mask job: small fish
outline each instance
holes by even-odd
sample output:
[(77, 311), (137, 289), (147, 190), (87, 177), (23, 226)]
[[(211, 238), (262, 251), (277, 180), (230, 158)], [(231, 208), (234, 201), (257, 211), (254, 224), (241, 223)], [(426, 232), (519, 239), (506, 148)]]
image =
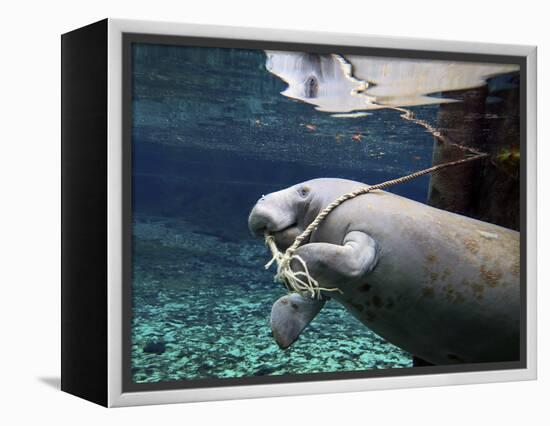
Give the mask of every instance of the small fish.
[(417, 161), (422, 159), (422, 157), (420, 156), (412, 156), (412, 160)]
[(306, 124), (305, 126), (308, 130), (315, 131), (317, 130), (317, 126), (316, 126), (313, 124)]
[(360, 134), (357, 134), (353, 135), (351, 139), (354, 141), (359, 142), (361, 141), (362, 135)]

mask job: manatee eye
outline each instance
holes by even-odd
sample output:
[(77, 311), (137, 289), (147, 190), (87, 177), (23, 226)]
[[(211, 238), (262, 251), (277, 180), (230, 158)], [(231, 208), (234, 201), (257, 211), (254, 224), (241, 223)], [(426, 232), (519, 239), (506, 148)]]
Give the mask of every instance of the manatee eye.
[(305, 198), (310, 192), (310, 187), (306, 186), (303, 186), (299, 188), (298, 191), (300, 195), (301, 196)]

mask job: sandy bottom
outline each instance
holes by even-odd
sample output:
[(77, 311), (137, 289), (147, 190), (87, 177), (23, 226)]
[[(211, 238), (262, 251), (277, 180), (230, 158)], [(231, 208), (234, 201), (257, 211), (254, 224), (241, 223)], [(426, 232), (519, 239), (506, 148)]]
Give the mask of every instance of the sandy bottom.
[(283, 351), (275, 344), (269, 325), (270, 310), (274, 301), (285, 293), (284, 288), (272, 281), (272, 271), (265, 271), (263, 266), (268, 259), (266, 248), (258, 241), (246, 238), (240, 239), (201, 232), (200, 227), (177, 221), (142, 217), (134, 222), (132, 353), (132, 374), (135, 382), (144, 383), (205, 378), (217, 378), (296, 374), (412, 367), (412, 357), (367, 329), (335, 302), (329, 301), (292, 347)]

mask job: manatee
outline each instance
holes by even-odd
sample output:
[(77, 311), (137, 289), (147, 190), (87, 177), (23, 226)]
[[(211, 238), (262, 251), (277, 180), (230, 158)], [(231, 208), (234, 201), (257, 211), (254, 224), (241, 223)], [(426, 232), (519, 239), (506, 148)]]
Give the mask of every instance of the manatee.
[[(464, 363), (518, 361), (520, 349), (520, 247), (519, 233), (502, 227), (431, 207), (388, 192), (377, 190), (349, 200), (334, 209), (296, 252), (306, 263), (310, 273), (323, 288), (338, 288), (341, 292), (321, 292), (321, 300), (298, 301), (312, 297), (308, 294), (285, 296), (301, 307), (307, 307), (307, 312), (284, 308), (278, 300), (273, 307), (272, 327), (275, 337), (281, 347), (289, 346), (321, 309), (326, 299), (333, 298), (370, 329), (392, 343), (426, 362), (438, 365)], [(322, 209), (339, 196), (363, 187), (364, 183), (334, 178), (322, 178), (312, 180), (263, 196), (252, 209), (248, 222), (251, 232), (256, 236), (273, 235), (280, 251), (286, 250)], [(301, 269), (301, 264), (293, 260), (290, 267), (296, 271)]]

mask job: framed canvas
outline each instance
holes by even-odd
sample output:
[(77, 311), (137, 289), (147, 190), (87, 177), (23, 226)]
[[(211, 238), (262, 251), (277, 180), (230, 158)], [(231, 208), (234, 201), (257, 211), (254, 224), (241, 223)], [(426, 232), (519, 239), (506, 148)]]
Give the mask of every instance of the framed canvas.
[(536, 51), (534, 47), (105, 19), (62, 36), (62, 390), (106, 406), (116, 406), (536, 379)]

